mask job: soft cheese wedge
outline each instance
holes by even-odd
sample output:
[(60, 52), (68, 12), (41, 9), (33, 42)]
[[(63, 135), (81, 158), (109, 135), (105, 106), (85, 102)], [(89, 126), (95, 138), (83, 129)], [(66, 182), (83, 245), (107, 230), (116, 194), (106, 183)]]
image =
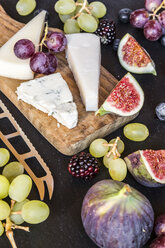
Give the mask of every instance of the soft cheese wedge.
[(44, 27), (46, 11), (43, 11), (40, 13), (29, 22), (13, 36), (0, 48), (0, 76), (4, 76), (10, 78), (25, 80), (33, 79), (34, 75), (30, 67), (29, 62), (30, 59), (23, 60), (16, 57), (16, 56), (13, 49), (16, 42), (21, 39), (27, 39), (31, 40), (34, 44), (37, 52), (39, 49), (39, 45), (41, 37)]
[(73, 73), (76, 82), (80, 91), (81, 97), (87, 111), (96, 111), (98, 108), (98, 92), (99, 88), (100, 66), (101, 57), (100, 48), (100, 38), (94, 34), (84, 33), (80, 33), (78, 34), (71, 34), (67, 35), (67, 47), (66, 54), (69, 66)]
[(16, 92), (18, 96), (18, 100), (20, 99), (27, 103), (44, 112), (47, 113), (57, 119), (57, 121), (65, 126), (70, 129), (73, 128), (77, 125), (78, 118), (78, 114), (76, 105), (73, 101), (72, 95), (66, 82), (62, 77), (60, 73), (56, 73), (50, 75), (34, 79), (27, 82), (21, 83)]

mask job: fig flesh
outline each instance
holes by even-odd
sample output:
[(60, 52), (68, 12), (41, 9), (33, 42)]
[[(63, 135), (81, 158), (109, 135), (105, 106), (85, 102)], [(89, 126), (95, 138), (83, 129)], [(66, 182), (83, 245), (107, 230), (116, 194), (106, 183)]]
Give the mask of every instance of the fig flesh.
[(158, 187), (165, 186), (165, 150), (140, 150), (128, 155), (125, 159), (125, 161), (130, 172), (137, 181), (141, 184), (148, 187)]
[(135, 189), (124, 183), (108, 179), (98, 182), (90, 188), (85, 197), (83, 201), (81, 215), (83, 225), (86, 232), (91, 239), (95, 242), (97, 246), (104, 248), (139, 248), (143, 247), (149, 239), (153, 228), (154, 218), (154, 213), (151, 205), (147, 198)]
[(108, 113), (113, 113), (122, 116), (130, 116), (135, 114), (139, 112), (143, 105), (144, 101), (144, 94), (142, 89), (134, 77), (129, 73), (127, 73), (118, 83), (97, 112), (96, 111), (96, 115), (98, 114), (101, 116)]
[(139, 43), (128, 33), (121, 39), (118, 49), (118, 54), (119, 60), (121, 64), (127, 71), (140, 74), (149, 73), (156, 75), (156, 72), (154, 63), (149, 55), (145, 50), (145, 49), (141, 47)]

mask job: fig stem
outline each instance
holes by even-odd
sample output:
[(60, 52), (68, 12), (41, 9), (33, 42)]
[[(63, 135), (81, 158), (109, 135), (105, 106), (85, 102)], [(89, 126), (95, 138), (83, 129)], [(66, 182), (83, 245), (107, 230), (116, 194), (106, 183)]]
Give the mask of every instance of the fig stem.
[(120, 194), (126, 195), (130, 195), (128, 194), (132, 192), (131, 187), (127, 184), (126, 183), (120, 191)]

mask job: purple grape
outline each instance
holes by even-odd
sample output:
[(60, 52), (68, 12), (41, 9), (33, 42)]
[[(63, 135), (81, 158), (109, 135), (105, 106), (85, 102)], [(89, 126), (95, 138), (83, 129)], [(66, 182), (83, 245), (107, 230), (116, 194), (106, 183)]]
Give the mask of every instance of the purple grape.
[(149, 19), (149, 15), (148, 11), (143, 8), (142, 9), (138, 9), (132, 12), (130, 16), (130, 21), (131, 25), (137, 28), (143, 28), (145, 24)]
[(157, 20), (149, 20), (144, 26), (144, 35), (146, 38), (147, 39), (151, 41), (155, 41), (159, 39), (161, 37), (162, 33), (162, 28), (160, 24)]
[(156, 238), (149, 247), (150, 248), (165, 248), (165, 236), (160, 236)]
[(58, 63), (57, 59), (55, 55), (51, 53), (45, 53), (49, 60), (49, 64), (47, 70), (43, 73), (46, 75), (53, 73), (56, 71)]
[(64, 50), (67, 44), (67, 40), (65, 35), (61, 32), (50, 32), (49, 34), (48, 32), (47, 38), (45, 42), (45, 43), (48, 48), (49, 49), (54, 51), (55, 52), (60, 52)]
[(162, 27), (165, 28), (165, 10), (161, 12), (158, 16), (158, 20)]
[(161, 215), (157, 217), (155, 224), (155, 232), (157, 236), (165, 235), (165, 214), (163, 215)]
[(161, 4), (162, 0), (145, 0), (145, 8), (150, 12), (152, 12)]
[(17, 41), (14, 46), (14, 52), (17, 57), (21, 59), (27, 59), (29, 58), (34, 54), (35, 50), (34, 44), (32, 43), (33, 42), (27, 39), (22, 39), (18, 41)]
[(38, 52), (36, 53), (31, 57), (30, 62), (30, 66), (32, 71), (36, 73), (39, 73), (44, 74), (48, 69), (49, 65), (49, 61), (48, 57), (45, 53), (41, 52)]

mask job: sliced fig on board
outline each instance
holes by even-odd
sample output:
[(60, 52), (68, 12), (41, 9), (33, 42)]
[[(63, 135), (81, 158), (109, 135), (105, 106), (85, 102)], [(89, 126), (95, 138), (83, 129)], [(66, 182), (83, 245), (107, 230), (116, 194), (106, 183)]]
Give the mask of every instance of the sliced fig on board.
[(165, 186), (165, 150), (140, 150), (128, 155), (125, 159), (125, 161), (130, 172), (139, 183), (145, 186), (150, 187), (158, 187)]
[(122, 66), (128, 71), (133, 73), (142, 74), (148, 74), (146, 73), (152, 74), (156, 76), (156, 74), (155, 65), (150, 56), (145, 50), (144, 48), (140, 46), (140, 45), (135, 39), (135, 38), (128, 33), (121, 39), (118, 49), (118, 54), (119, 60)]
[(130, 116), (135, 114), (139, 112), (143, 105), (144, 101), (144, 94), (142, 89), (134, 77), (129, 73), (127, 73), (119, 82), (96, 113), (96, 115), (98, 114), (101, 116), (108, 113), (113, 113), (122, 116)]

